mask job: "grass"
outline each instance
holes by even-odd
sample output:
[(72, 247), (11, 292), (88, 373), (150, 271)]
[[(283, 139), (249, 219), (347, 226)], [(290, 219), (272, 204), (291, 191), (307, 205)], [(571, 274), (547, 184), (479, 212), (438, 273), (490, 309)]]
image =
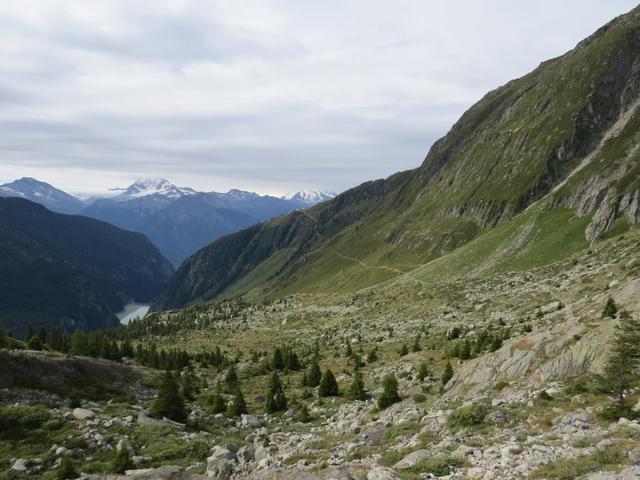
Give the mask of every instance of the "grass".
[(620, 466), (623, 462), (625, 458), (625, 453), (620, 447), (610, 447), (609, 448), (601, 449), (590, 455), (574, 459), (561, 459), (553, 463), (542, 466), (532, 473), (531, 479), (564, 480), (569, 480), (589, 473)]

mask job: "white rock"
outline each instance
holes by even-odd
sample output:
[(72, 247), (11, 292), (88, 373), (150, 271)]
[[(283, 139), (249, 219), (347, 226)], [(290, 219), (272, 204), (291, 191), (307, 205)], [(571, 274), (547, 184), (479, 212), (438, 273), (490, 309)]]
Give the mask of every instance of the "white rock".
[(367, 474), (367, 480), (397, 480), (396, 476), (388, 470), (380, 468), (376, 468), (372, 470)]
[(72, 413), (74, 418), (78, 420), (90, 420), (95, 418), (95, 414), (92, 410), (81, 408), (75, 408)]
[(11, 470), (21, 472), (26, 472), (28, 469), (29, 460), (20, 458), (16, 460), (15, 461), (11, 467)]

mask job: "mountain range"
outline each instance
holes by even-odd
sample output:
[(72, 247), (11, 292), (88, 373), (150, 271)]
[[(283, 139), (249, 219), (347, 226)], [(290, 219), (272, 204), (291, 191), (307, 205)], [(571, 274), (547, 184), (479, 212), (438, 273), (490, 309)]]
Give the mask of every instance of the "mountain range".
[(331, 194), (309, 190), (278, 197), (233, 189), (225, 193), (211, 192), (199, 192), (189, 187), (179, 187), (164, 179), (157, 180), (147, 179), (138, 181), (126, 188), (111, 189), (118, 194), (109, 198), (98, 198), (86, 203), (48, 184), (31, 178), (22, 179), (0, 186), (0, 196), (25, 198), (44, 205), (50, 210), (62, 213), (75, 213), (105, 221), (122, 228), (146, 234), (165, 257), (177, 268), (186, 258), (215, 239), (262, 221), (302, 208), (306, 208), (333, 197)]
[(491, 91), (462, 115), (445, 136), (435, 143), (419, 168), (362, 184), (310, 209), (293, 212), (217, 240), (184, 262), (171, 281), (158, 308), (177, 308), (199, 301), (243, 295), (258, 300), (294, 292), (354, 291), (430, 265), (455, 265), (455, 269), (468, 271), (467, 263), (454, 260), (461, 246), (476, 248), (474, 260), (491, 258), (491, 268), (510, 268), (553, 261), (640, 222), (640, 166), (638, 149), (640, 118), (640, 17), (637, 9), (608, 23), (563, 56), (545, 61), (531, 73)]
[(173, 272), (173, 268), (144, 235), (124, 230), (104, 222), (82, 216), (54, 213), (40, 205), (23, 198), (0, 198), (0, 242), (3, 252), (0, 258), (0, 326), (18, 336), (22, 336), (30, 324), (35, 328), (58, 326), (62, 331), (70, 332), (77, 328), (84, 329), (103, 328), (119, 324), (116, 315), (129, 301), (150, 302), (159, 294)]

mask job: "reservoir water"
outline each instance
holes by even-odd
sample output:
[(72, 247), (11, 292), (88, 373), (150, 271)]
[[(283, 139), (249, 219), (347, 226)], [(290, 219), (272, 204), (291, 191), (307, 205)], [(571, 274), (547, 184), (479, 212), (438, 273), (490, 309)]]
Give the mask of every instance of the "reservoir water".
[(129, 323), (133, 320), (139, 318), (143, 318), (148, 312), (150, 308), (149, 304), (134, 303), (130, 303), (125, 305), (124, 309), (116, 314), (117, 318), (119, 319), (120, 323), (125, 325)]

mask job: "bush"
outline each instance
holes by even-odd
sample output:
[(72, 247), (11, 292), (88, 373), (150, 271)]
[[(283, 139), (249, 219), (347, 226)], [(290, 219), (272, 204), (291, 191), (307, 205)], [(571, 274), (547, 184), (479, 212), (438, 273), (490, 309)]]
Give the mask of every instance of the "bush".
[(55, 474), (55, 480), (66, 480), (78, 478), (79, 474), (72, 460), (68, 456), (64, 456), (61, 460), (60, 466), (56, 469)]
[(122, 448), (117, 451), (115, 456), (111, 464), (111, 469), (113, 473), (117, 473), (122, 474), (127, 470), (133, 468), (133, 464), (130, 458), (128, 450), (126, 448)]
[(640, 417), (629, 405), (616, 402), (616, 403), (607, 406), (600, 412), (599, 417), (604, 420), (610, 422), (615, 422), (622, 418), (626, 418), (630, 420), (636, 419)]
[(407, 469), (402, 471), (417, 478), (425, 478), (423, 474), (430, 474), (437, 477), (446, 476), (452, 473), (453, 469), (462, 467), (466, 465), (465, 460), (458, 457), (449, 456), (445, 457), (436, 457), (428, 458)]
[(615, 318), (617, 311), (617, 306), (613, 298), (609, 297), (606, 303), (602, 313), (603, 317), (606, 317)]
[(484, 424), (485, 417), (488, 413), (488, 406), (481, 404), (472, 404), (472, 405), (461, 407), (453, 411), (447, 419), (447, 426), (452, 429), (466, 428), (479, 426)]
[(450, 362), (447, 362), (442, 377), (442, 385), (445, 386), (453, 376), (453, 370), (452, 366)]

